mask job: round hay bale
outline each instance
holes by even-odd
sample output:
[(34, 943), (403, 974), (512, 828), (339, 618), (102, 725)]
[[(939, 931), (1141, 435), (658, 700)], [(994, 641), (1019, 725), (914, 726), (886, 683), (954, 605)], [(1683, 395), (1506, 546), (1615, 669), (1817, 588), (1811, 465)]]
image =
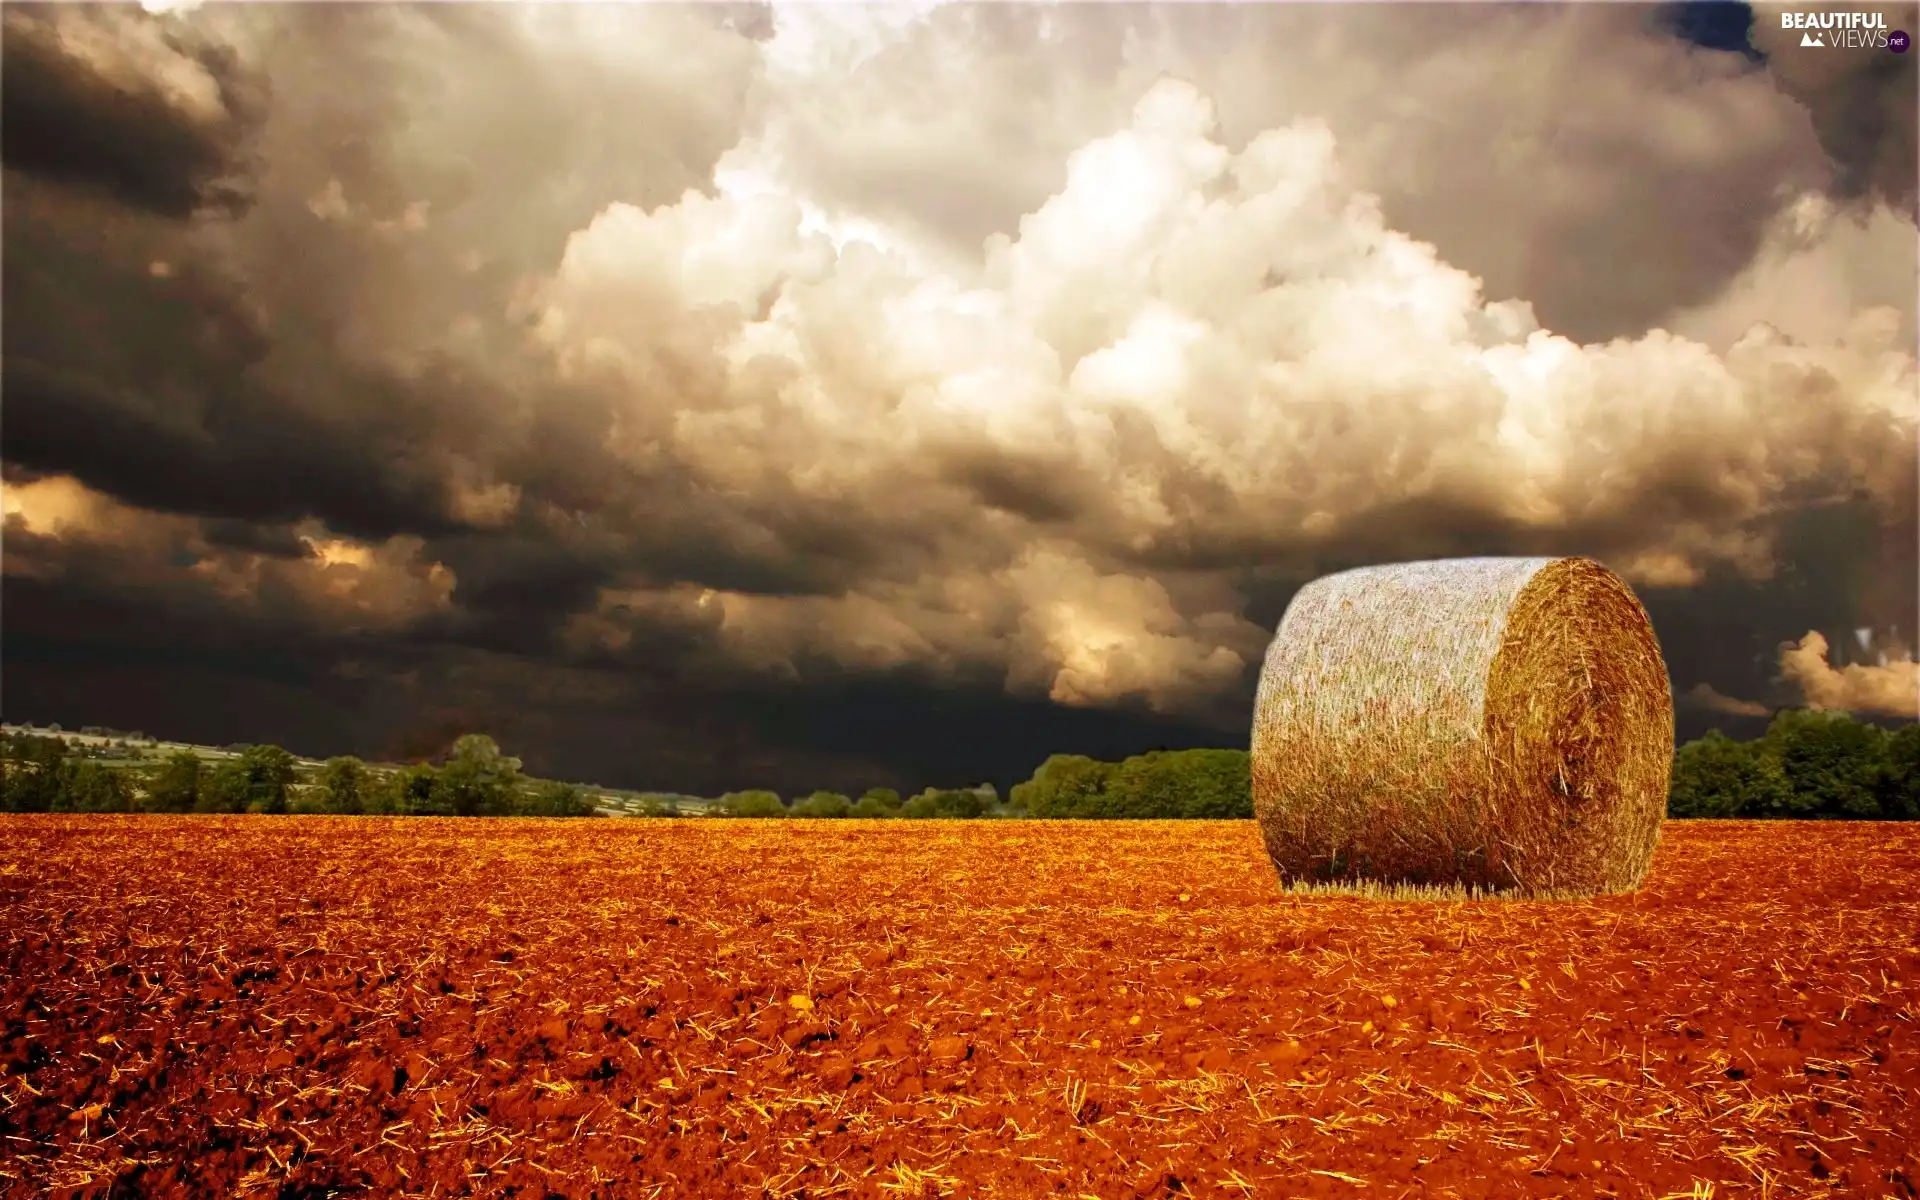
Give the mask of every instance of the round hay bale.
[(1293, 599), (1267, 652), (1255, 706), (1251, 750), (1253, 804), (1269, 856), (1288, 885), (1404, 885), (1528, 896), (1577, 896), (1632, 891), (1649, 869), (1665, 813), (1674, 743), (1672, 697), (1663, 659), (1648, 617), (1628, 586), (1604, 567), (1585, 558), (1467, 558), (1362, 568), (1314, 580)]

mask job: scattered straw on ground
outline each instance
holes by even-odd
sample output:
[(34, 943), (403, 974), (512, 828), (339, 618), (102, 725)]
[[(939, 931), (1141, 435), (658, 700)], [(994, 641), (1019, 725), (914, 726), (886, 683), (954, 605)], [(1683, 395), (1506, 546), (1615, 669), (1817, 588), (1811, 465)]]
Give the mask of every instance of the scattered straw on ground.
[(1641, 892), (1572, 903), (1398, 904), (1280, 894), (1252, 823), (587, 822), (54, 816), (0, 821), (0, 1195), (221, 1195), (538, 1195), (725, 1196), (1559, 1196), (1910, 1195), (1920, 1064), (1920, 826), (1676, 822)]

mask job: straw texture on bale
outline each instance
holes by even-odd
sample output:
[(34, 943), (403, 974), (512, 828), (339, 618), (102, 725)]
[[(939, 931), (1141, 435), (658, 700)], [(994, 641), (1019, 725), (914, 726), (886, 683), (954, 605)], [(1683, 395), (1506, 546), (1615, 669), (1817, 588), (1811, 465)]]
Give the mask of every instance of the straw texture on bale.
[(1288, 885), (1341, 883), (1431, 886), (1514, 895), (1581, 896), (1634, 890), (1651, 864), (1665, 812), (1674, 742), (1672, 697), (1664, 664), (1648, 616), (1626, 584), (1598, 563), (1582, 558), (1470, 558), (1364, 568), (1316, 579), (1294, 598), (1267, 653), (1251, 729), (1254, 808), (1269, 856)]

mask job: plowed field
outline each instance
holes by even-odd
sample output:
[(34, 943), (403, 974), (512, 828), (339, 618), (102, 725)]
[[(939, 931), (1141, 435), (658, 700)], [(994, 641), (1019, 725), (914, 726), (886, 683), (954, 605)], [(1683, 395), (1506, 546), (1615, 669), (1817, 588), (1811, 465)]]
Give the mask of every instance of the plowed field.
[(1670, 823), (1645, 890), (1596, 902), (1419, 903), (1279, 895), (1252, 823), (518, 821), (54, 817), (0, 817), (0, 1192), (181, 1195), (1032, 1196), (1916, 1196), (1920, 1172), (1920, 827), (1879, 824)]

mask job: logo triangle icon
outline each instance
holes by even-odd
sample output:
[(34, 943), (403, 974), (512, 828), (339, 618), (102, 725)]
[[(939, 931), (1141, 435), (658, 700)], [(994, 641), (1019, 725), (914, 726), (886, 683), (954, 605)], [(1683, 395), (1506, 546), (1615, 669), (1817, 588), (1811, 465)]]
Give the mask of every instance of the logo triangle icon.
[(1803, 47), (1817, 47), (1824, 48), (1824, 43), (1821, 36), (1806, 31), (1803, 35), (1800, 45)]

